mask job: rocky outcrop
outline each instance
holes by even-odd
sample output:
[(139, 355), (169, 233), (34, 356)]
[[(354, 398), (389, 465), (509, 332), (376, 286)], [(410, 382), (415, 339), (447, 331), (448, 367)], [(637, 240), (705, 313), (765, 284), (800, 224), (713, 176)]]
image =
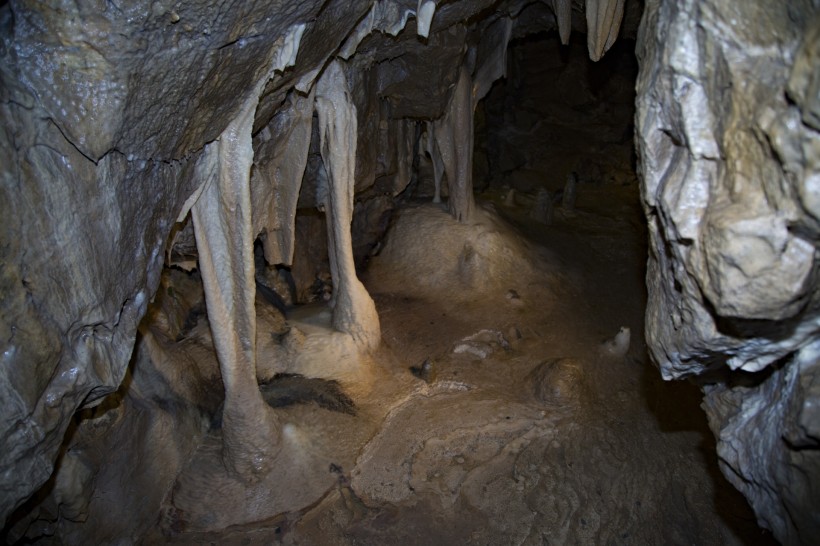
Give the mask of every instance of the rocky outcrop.
[(638, 112), (635, 125), (642, 172), (642, 192), (651, 238), (648, 271), (647, 342), (665, 378), (697, 376), (706, 384), (704, 405), (717, 438), (723, 473), (747, 496), (762, 524), (784, 543), (813, 542), (820, 532), (820, 518), (815, 508), (820, 502), (820, 460), (818, 335), (820, 328), (817, 249), (820, 238), (820, 137), (817, 120), (820, 32), (820, 3), (813, 1), (783, 3), (771, 0), (738, 3), (692, 0), (681, 2), (647, 2), (639, 42)]

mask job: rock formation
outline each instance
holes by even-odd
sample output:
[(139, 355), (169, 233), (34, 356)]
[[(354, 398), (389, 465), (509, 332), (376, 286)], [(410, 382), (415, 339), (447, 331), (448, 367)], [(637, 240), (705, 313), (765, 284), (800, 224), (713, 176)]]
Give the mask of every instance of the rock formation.
[(357, 343), (368, 348), (375, 348), (379, 342), (379, 325), (375, 305), (356, 275), (352, 251), (350, 227), (352, 220), (354, 189), (354, 167), (357, 133), (355, 108), (352, 104), (343, 68), (339, 61), (333, 61), (325, 70), (317, 85), (317, 108), (321, 142), (321, 154), (328, 174), (327, 181), (328, 187), (320, 189), (320, 201), (327, 217), (329, 256), (332, 275), (336, 286), (331, 304), (333, 308), (333, 326), (340, 331), (351, 334)]
[(761, 523), (785, 543), (811, 542), (819, 535), (820, 523), (815, 507), (820, 503), (820, 435), (817, 402), (820, 303), (817, 280), (818, 203), (820, 142), (815, 114), (818, 102), (818, 2), (737, 2), (647, 2), (639, 43), (637, 141), (642, 171), (642, 189), (651, 239), (648, 273), (647, 340), (665, 378), (703, 377), (706, 409), (715, 435), (724, 474), (748, 497)]

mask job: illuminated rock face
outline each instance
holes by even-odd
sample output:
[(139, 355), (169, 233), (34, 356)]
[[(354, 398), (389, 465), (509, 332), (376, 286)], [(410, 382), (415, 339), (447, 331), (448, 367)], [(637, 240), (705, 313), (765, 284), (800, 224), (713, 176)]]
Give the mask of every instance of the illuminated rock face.
[(704, 375), (705, 408), (716, 436), (724, 475), (748, 497), (761, 523), (785, 543), (810, 542), (820, 533), (820, 521), (814, 508), (820, 501), (820, 415), (818, 411), (820, 304), (817, 281), (816, 247), (820, 230), (820, 141), (817, 122), (819, 29), (816, 3), (749, 2), (743, 3), (699, 2), (649, 2), (639, 42), (637, 141), (643, 173), (642, 190), (651, 238), (648, 274), (647, 340), (654, 358), (666, 378)]
[[(599, 60), (641, 5), (633, 0), (588, 0), (584, 17), (573, 19), (573, 1), (553, 0), (523, 13), (522, 1), (463, 0), (441, 3), (414, 0), (269, 2), (261, 0), (230, 5), (133, 2), (119, 10), (78, 2), (50, 6), (12, 1), (0, 8), (0, 110), (4, 121), (0, 136), (0, 295), (0, 401), (0, 514), (4, 520), (49, 478), (73, 415), (115, 391), (145, 351), (163, 352), (150, 335), (135, 349), (137, 328), (159, 288), (162, 265), (170, 261), (174, 244), (196, 233), (208, 305), (225, 394), (223, 459), (228, 469), (253, 481), (277, 450), (277, 422), (256, 392), (253, 241), (259, 235), (270, 264), (293, 262), (296, 207), (325, 207), (336, 293), (333, 324), (368, 350), (379, 344), (379, 324), (372, 301), (354, 273), (349, 229), (354, 194), (398, 195), (410, 182), (413, 151), (424, 124), (438, 182), (446, 178), (452, 215), (467, 223), (473, 215), (472, 186), (473, 108), (504, 70), (507, 41), (537, 31), (556, 29), (565, 43), (572, 29), (586, 26), (589, 57)], [(647, 341), (666, 378), (728, 368), (760, 373), (748, 387), (720, 378), (705, 388), (706, 403), (728, 477), (749, 497), (763, 523), (785, 541), (809, 540), (818, 534), (817, 516), (804, 511), (818, 499), (818, 313), (815, 248), (820, 233), (817, 3), (762, 0), (747, 3), (648, 1), (640, 44), (639, 110), (636, 129), (651, 238)], [(81, 460), (65, 459), (76, 481), (58, 484), (69, 516), (82, 520), (88, 477)], [(162, 436), (193, 434), (201, 425), (194, 415)], [(309, 153), (314, 128), (322, 161), (311, 163)], [(193, 214), (177, 240), (176, 233), (189, 209)], [(132, 380), (150, 382), (142, 368)]]

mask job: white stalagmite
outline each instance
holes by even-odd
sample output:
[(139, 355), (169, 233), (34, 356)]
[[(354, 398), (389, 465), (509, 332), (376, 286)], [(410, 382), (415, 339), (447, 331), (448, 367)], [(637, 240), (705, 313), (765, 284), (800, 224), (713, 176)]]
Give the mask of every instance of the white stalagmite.
[(256, 334), (254, 266), (249, 177), (252, 160), (251, 132), (257, 100), (255, 95), (235, 120), (228, 126), (219, 139), (206, 147), (197, 166), (198, 175), (205, 181), (201, 194), (191, 210), (199, 257), (199, 265), (204, 287), (208, 316), (225, 390), (222, 423), (223, 446), (222, 459), (228, 471), (247, 481), (255, 481), (269, 471), (276, 454), (279, 442), (279, 428), (273, 411), (262, 399), (256, 380)]
[(328, 187), (322, 196), (327, 221), (329, 256), (334, 284), (333, 311), (332, 324), (337, 330), (350, 334), (358, 346), (367, 349), (374, 349), (380, 343), (380, 325), (374, 302), (356, 276), (352, 247), (351, 226), (353, 206), (355, 162), (357, 141), (357, 126), (356, 109), (352, 102), (343, 68), (340, 61), (334, 60), (326, 68), (316, 85), (316, 108), (318, 117), (322, 158), (328, 175)]
[(571, 31), (571, 0), (553, 0), (553, 9), (556, 19), (559, 31), (559, 36), (562, 44), (568, 45)]
[(449, 194), (448, 205), (449, 211), (458, 221), (466, 223), (470, 221), (474, 208), (472, 175), (473, 139), (473, 111), (472, 80), (466, 64), (462, 64), (456, 85), (452, 92), (445, 116), (433, 122), (433, 132), (448, 181)]
[(594, 61), (600, 60), (604, 54), (614, 43), (617, 38), (624, 11), (624, 0), (586, 0), (587, 40), (589, 57)]

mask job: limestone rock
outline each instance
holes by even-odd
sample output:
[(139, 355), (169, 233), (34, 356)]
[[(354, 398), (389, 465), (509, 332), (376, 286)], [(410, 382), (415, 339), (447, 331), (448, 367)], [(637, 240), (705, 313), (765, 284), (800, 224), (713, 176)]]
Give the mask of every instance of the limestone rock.
[[(820, 141), (816, 130), (817, 56), (818, 3), (768, 1), (729, 3), (695, 0), (686, 2), (648, 2), (637, 47), (641, 66), (638, 84), (637, 142), (643, 173), (642, 190), (651, 238), (648, 271), (647, 343), (665, 378), (674, 378), (724, 370), (729, 377), (707, 388), (706, 409), (719, 443), (724, 475), (745, 493), (763, 525), (785, 544), (816, 541), (820, 519), (811, 507), (820, 504), (816, 485), (820, 482), (820, 451), (806, 418), (820, 401), (815, 385), (815, 350), (810, 348), (820, 333), (820, 295), (817, 282), (817, 182), (820, 178)], [(741, 386), (735, 377), (748, 375), (730, 370), (756, 373), (751, 384)]]

